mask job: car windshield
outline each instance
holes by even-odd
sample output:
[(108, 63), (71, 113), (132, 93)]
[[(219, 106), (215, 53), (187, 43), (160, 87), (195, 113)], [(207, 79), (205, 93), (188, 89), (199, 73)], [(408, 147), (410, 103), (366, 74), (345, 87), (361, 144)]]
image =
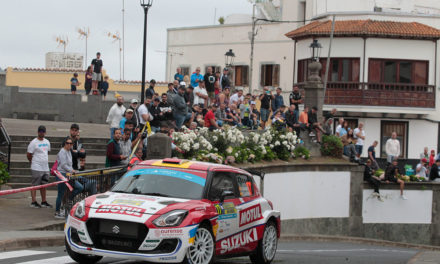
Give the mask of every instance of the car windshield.
[(206, 180), (206, 173), (201, 174), (197, 171), (197, 176), (194, 172), (188, 171), (169, 169), (147, 168), (128, 172), (118, 181), (111, 191), (114, 192), (128, 193), (180, 198), (189, 199), (201, 199)]

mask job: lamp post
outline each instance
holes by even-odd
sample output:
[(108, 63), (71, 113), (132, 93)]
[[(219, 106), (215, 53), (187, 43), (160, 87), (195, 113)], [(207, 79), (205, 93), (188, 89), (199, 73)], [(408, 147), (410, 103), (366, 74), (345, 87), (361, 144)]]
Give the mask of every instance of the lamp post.
[(225, 64), (227, 68), (233, 66), (235, 55), (232, 50), (233, 49), (228, 49), (230, 50), (225, 53)]
[(322, 47), (318, 40), (314, 39), (312, 43), (310, 44), (309, 49), (310, 47), (311, 57), (312, 61), (319, 61), (321, 51)]
[(153, 0), (140, 0), (140, 4), (141, 6), (144, 10), (144, 26), (143, 47), (143, 52), (142, 69), (142, 73), (141, 94), (141, 101), (142, 105), (144, 103), (145, 83), (145, 78), (146, 62), (147, 32), (147, 23), (148, 11), (151, 6), (152, 6), (153, 2)]

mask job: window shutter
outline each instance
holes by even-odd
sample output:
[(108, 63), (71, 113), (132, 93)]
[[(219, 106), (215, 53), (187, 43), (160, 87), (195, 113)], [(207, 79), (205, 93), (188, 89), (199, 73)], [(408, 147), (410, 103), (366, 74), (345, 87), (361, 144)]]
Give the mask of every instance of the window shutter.
[(261, 65), (260, 80), (260, 84), (262, 87), (265, 86), (265, 81), (266, 69), (266, 65)]
[(414, 70), (414, 77), (413, 79), (415, 84), (428, 84), (427, 72), (428, 66), (428, 62), (420, 62), (418, 61), (413, 63)]
[(381, 60), (371, 59), (369, 60), (368, 81), (370, 83), (380, 83), (381, 81), (381, 73), (383, 72), (382, 65), (383, 65)]
[(248, 76), (249, 66), (242, 66), (242, 80), (243, 86), (249, 86)]
[(360, 60), (358, 59), (352, 59), (351, 79), (352, 82), (359, 82), (360, 78)]
[(272, 83), (272, 86), (277, 87), (275, 86), (279, 86), (280, 69), (280, 65), (278, 64), (274, 65), (273, 66)]
[(242, 66), (239, 66), (235, 67), (235, 85), (237, 86), (241, 86), (243, 85), (242, 74)]

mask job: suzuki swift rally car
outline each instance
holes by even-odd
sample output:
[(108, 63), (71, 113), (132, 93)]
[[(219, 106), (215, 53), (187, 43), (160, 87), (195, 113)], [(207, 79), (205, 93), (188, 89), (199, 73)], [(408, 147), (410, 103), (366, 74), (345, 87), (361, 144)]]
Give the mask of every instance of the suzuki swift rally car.
[(104, 256), (162, 263), (185, 263), (204, 264), (211, 263), (217, 258), (248, 255), (253, 263), (269, 263), (274, 259), (280, 234), (280, 213), (274, 210), (271, 202), (261, 196), (251, 174), (243, 170), (228, 166), (174, 159), (144, 161), (125, 174), (109, 192), (89, 197), (75, 205), (68, 216), (65, 229), (66, 249), (71, 258), (80, 263), (96, 263)]

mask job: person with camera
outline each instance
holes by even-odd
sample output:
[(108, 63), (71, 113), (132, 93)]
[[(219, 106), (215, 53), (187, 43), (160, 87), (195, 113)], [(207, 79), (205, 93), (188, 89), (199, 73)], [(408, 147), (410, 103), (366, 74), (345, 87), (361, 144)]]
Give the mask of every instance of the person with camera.
[(204, 76), (204, 81), (208, 97), (206, 103), (205, 107), (209, 106), (212, 104), (213, 104), (215, 97), (215, 89), (216, 77), (214, 73), (213, 75), (213, 71), (212, 67), (208, 67), (207, 69), (207, 73)]
[[(75, 174), (77, 171), (73, 169), (73, 164), (71, 150), (73, 143), (73, 141), (69, 136), (63, 143), (61, 148), (57, 155), (57, 169), (65, 178), (71, 178), (66, 174)], [(66, 184), (57, 184), (58, 191), (56, 200), (55, 213), (55, 218), (59, 218), (61, 219), (66, 217), (63, 211), (60, 211), (62, 199), (66, 190)], [(68, 198), (71, 200), (78, 194), (82, 192), (84, 189), (83, 185), (77, 180), (70, 179), (69, 183), (74, 189)], [(57, 181), (61, 181), (57, 176), (56, 179)]]
[(201, 72), (200, 67), (197, 67), (195, 72), (191, 75), (191, 86), (195, 88), (199, 86), (199, 81), (200, 83), (203, 79), (204, 81), (204, 76), (199, 72)]

